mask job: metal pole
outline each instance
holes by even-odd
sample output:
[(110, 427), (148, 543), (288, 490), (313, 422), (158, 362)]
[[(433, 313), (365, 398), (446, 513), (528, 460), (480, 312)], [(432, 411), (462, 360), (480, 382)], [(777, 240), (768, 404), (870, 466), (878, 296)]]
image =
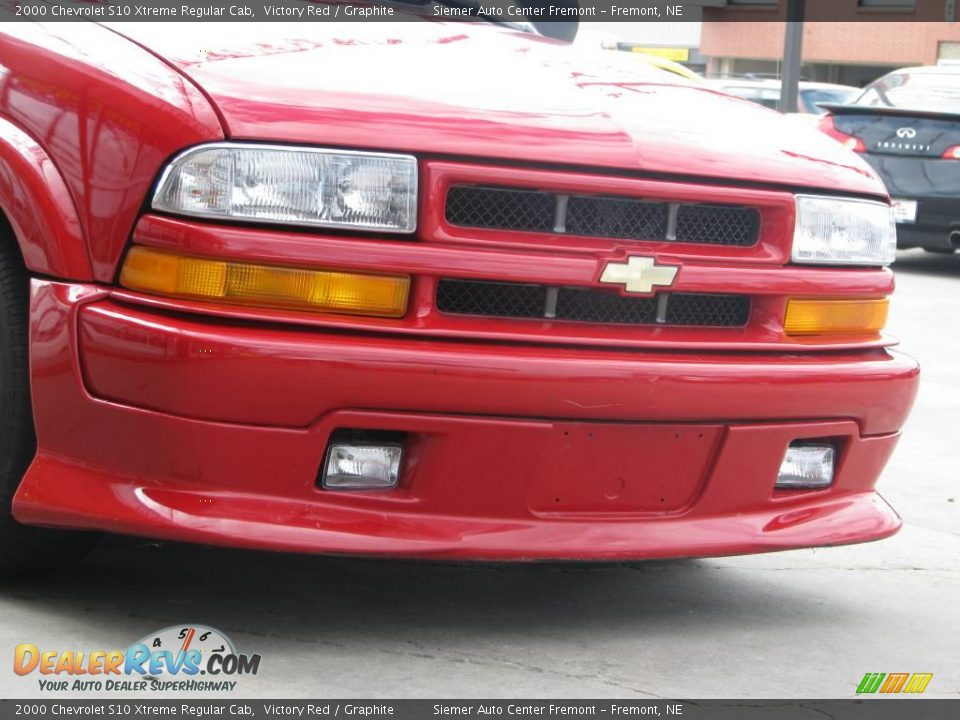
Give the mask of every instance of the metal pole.
[(780, 107), (781, 112), (798, 112), (798, 88), (802, 58), (803, 20), (805, 12), (805, 0), (787, 0), (787, 16), (784, 51)]

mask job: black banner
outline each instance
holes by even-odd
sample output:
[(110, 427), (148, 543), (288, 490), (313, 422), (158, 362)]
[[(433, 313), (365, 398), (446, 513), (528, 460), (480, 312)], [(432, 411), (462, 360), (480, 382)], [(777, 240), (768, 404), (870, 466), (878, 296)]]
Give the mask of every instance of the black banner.
[(203, 718), (227, 717), (254, 720), (284, 718), (341, 718), (345, 720), (369, 720), (383, 718), (394, 720), (422, 720), (432, 718), (446, 718), (456, 720), (503, 718), (510, 720), (568, 720), (572, 718), (667, 718), (683, 720), (821, 720), (825, 717), (835, 720), (938, 720), (958, 717), (960, 700), (878, 699), (863, 700), (544, 700), (540, 699), (494, 700), (147, 700), (132, 699), (90, 700), (0, 700), (0, 720), (43, 717), (99, 718), (156, 717)]
[[(747, 4), (723, 0), (255, 0), (0, 0), (0, 21), (199, 22), (290, 22), (420, 21), (427, 19), (460, 20), (480, 19), (497, 22), (725, 22), (729, 21), (758, 22), (782, 21), (787, 19), (787, 0), (753, 0)], [(865, 21), (869, 22), (956, 21), (956, 0), (906, 0), (901, 4), (877, 7), (852, 0), (805, 0), (803, 16), (806, 21), (835, 22)]]

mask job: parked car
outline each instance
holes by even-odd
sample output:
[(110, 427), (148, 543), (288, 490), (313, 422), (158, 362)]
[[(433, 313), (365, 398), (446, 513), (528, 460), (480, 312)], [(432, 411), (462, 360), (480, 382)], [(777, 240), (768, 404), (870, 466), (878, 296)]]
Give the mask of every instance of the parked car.
[(920, 247), (928, 251), (950, 253), (960, 247), (960, 68), (953, 66), (904, 68), (888, 74), (866, 87), (851, 105), (829, 106), (831, 112), (819, 123), (822, 130), (862, 156), (879, 174), (893, 198), (898, 232), (898, 245), (903, 248)]
[(918, 367), (882, 332), (893, 284), (894, 233), (886, 190), (871, 168), (814, 129), (797, 129), (780, 116), (614, 54), (590, 63), (560, 42), (501, 25), (431, 19), (428, 7), (408, 10), (428, 22), (275, 24), (35, 23), (0, 26), (0, 84), (0, 497), (0, 561), (6, 569), (67, 562), (81, 542), (51, 529), (86, 530), (275, 550), (438, 558), (607, 560), (720, 555), (869, 541), (894, 534), (901, 520), (874, 489), (918, 390)]
[[(781, 90), (781, 80), (768, 78), (721, 78), (707, 80), (712, 87), (776, 110), (780, 108)], [(799, 85), (798, 100), (798, 113), (807, 115), (816, 116), (824, 114), (823, 104), (841, 104), (850, 100), (860, 94), (861, 88), (836, 84), (801, 81)]]

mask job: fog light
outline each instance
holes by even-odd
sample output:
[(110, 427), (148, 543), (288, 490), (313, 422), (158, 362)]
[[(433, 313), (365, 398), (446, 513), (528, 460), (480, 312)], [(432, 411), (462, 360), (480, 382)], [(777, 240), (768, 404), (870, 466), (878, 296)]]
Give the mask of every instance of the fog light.
[(788, 448), (779, 471), (775, 487), (781, 489), (808, 489), (825, 488), (832, 483), (834, 474), (835, 454), (835, 448), (831, 445), (803, 444), (791, 444)]
[(359, 489), (377, 489), (397, 487), (402, 454), (402, 444), (364, 444), (334, 443), (329, 446), (321, 484), (323, 488), (348, 490)]

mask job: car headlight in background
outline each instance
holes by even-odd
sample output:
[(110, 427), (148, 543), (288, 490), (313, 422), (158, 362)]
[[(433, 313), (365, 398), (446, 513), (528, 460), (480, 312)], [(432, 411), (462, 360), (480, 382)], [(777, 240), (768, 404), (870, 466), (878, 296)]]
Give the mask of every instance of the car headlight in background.
[(879, 202), (844, 198), (798, 195), (796, 199), (796, 219), (791, 260), (797, 263), (816, 264), (872, 265), (888, 265), (894, 261), (896, 250), (896, 225), (890, 205)]
[(171, 213), (205, 218), (405, 233), (416, 230), (417, 194), (417, 161), (412, 156), (295, 147), (233, 144), (219, 143), (192, 148), (174, 159), (164, 173), (152, 201), (153, 209)]

